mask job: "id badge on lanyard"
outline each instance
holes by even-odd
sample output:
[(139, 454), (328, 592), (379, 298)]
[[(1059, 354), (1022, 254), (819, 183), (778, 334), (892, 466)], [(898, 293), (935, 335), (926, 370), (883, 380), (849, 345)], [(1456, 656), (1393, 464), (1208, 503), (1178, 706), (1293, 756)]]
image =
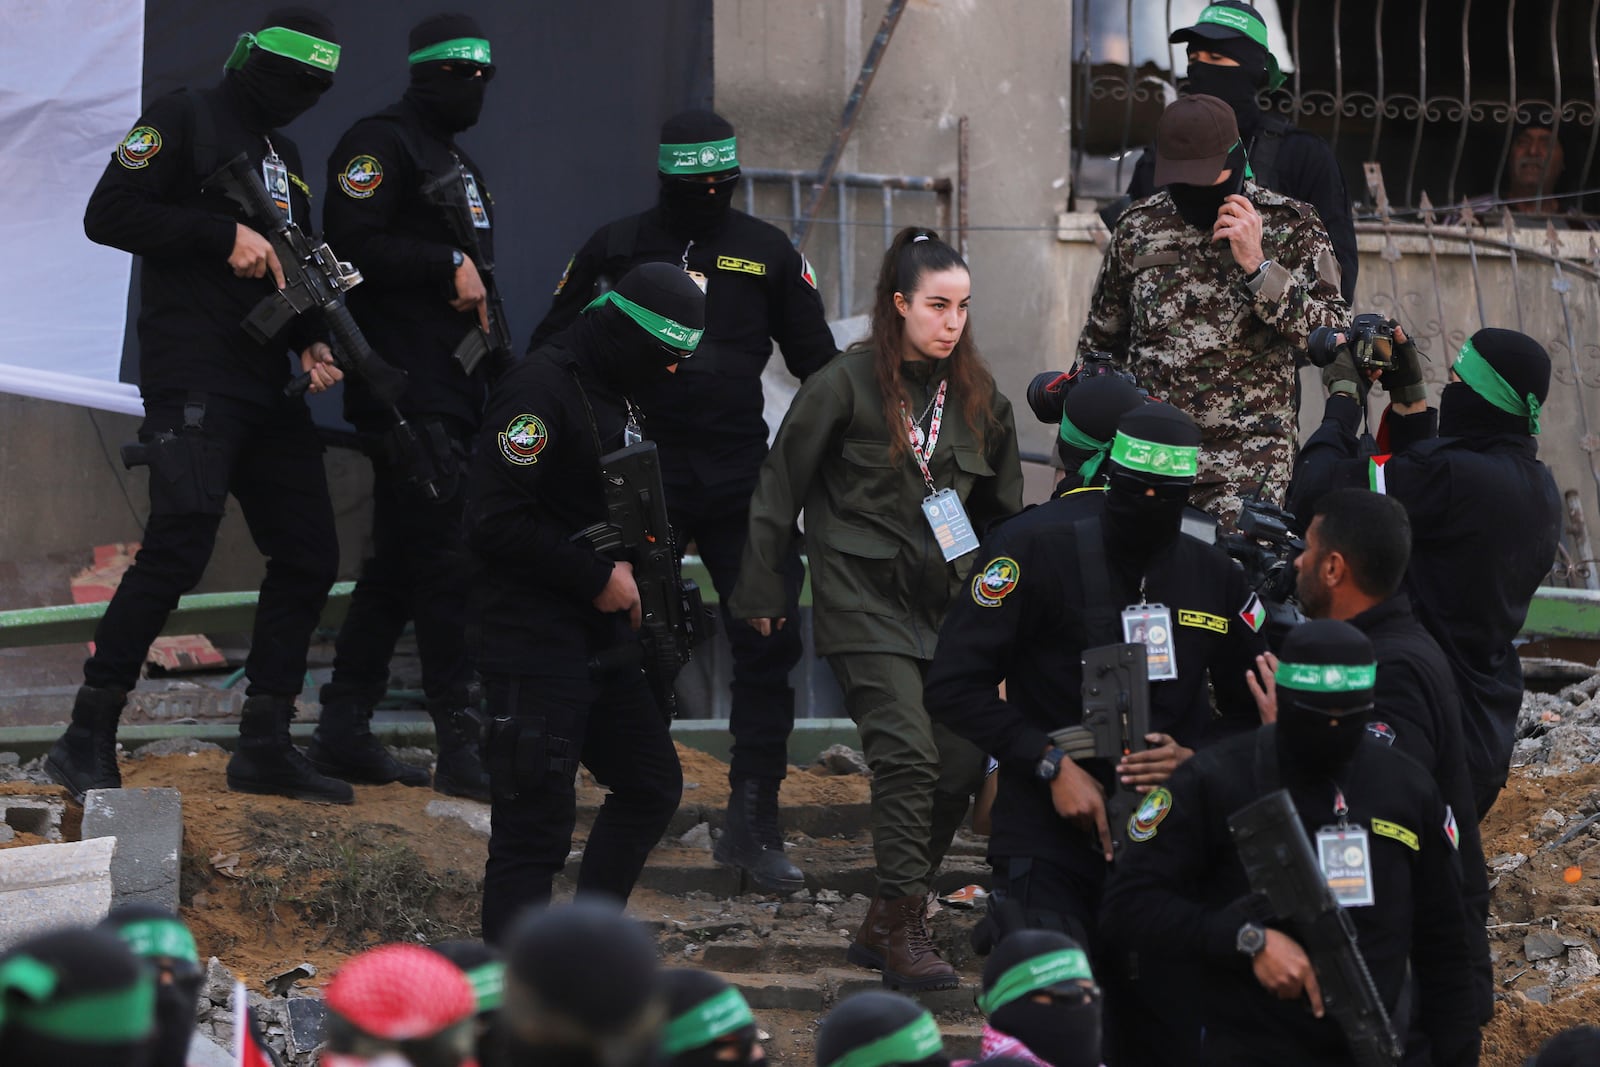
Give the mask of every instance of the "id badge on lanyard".
[(470, 210), (473, 226), (477, 229), (486, 230), (491, 229), (491, 222), (475, 176), (463, 166), (461, 172), (467, 202)]
[(277, 154), (269, 139), (267, 143), (267, 152), (262, 161), (262, 180), (269, 196), (289, 221), (293, 222), (291, 193), (289, 174), (286, 164)]
[(1339, 821), (1337, 825), (1324, 827), (1318, 830), (1316, 840), (1318, 864), (1335, 899), (1343, 907), (1372, 906), (1375, 902), (1368, 832), (1364, 827), (1348, 825), (1345, 817), (1348, 811), (1342, 791), (1336, 788), (1334, 812)]
[(1176, 659), (1171, 611), (1165, 605), (1142, 602), (1124, 609), (1121, 616), (1125, 642), (1145, 645), (1149, 681), (1177, 679)]
[(948, 383), (948, 378), (940, 383), (932, 409), (932, 416), (925, 443), (920, 428), (903, 406), (911, 450), (917, 461), (929, 494), (922, 502), (923, 514), (946, 562), (952, 562), (977, 549), (980, 543), (958, 495), (951, 488), (937, 489), (932, 478), (929, 462), (934, 452), (942, 424), (942, 416)]

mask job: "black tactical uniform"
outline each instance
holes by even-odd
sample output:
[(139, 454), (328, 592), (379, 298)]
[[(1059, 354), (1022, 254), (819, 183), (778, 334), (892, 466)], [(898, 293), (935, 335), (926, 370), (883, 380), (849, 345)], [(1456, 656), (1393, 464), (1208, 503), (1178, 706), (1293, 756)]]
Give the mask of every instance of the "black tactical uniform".
[[(1467, 762), (1480, 819), (1506, 781), (1523, 686), (1520, 661), (1511, 643), (1524, 621), (1533, 595), (1555, 560), (1561, 521), (1561, 496), (1548, 469), (1539, 461), (1528, 418), (1494, 408), (1463, 381), (1447, 385), (1438, 410), (1387, 418), (1391, 454), (1371, 460), (1359, 457), (1359, 408), (1348, 396), (1329, 397), (1324, 422), (1300, 454), (1291, 491), (1291, 511), (1310, 516), (1321, 493), (1340, 486), (1372, 486), (1406, 505), (1415, 543), (1404, 586), (1418, 618), (1439, 643), (1451, 665), (1462, 700)], [(1535, 341), (1513, 331), (1485, 329), (1472, 336), (1477, 350), (1524, 394), (1542, 400), (1548, 389), (1549, 360)]]
[[(378, 354), (408, 374), (407, 390), (397, 405), (422, 440), (422, 455), (396, 450), (389, 433), (392, 417), (358, 382), (346, 386), (345, 414), (365, 435), (374, 470), (371, 547), (338, 638), (332, 680), (321, 690), (322, 718), (308, 755), (323, 772), (357, 782), (428, 784), (427, 770), (398, 763), (374, 738), (366, 724), (388, 688), (390, 658), (407, 621), (414, 622), (424, 690), (440, 746), (435, 788), (488, 801), (488, 781), (454, 714), (477, 702), (466, 630), (469, 564), (460, 528), (465, 496), (465, 464), (480, 420), (489, 370), (487, 359), (467, 371), (451, 354), (478, 322), (477, 311), (453, 309), (456, 273), (466, 256), (493, 265), (494, 207), (481, 172), (452, 137), (475, 122), (491, 74), (489, 45), (474, 21), (464, 16), (435, 16), (416, 26), (410, 34), (411, 84), (400, 103), (354, 124), (329, 158), (325, 230), (330, 244), (361, 271), (365, 281), (350, 292), (349, 306)], [(424, 191), (440, 180), (454, 182), (471, 211), (478, 248), (461, 249), (437, 196)], [(408, 485), (417, 470), (430, 468), (437, 497), (430, 499)]]
[[(794, 695), (787, 678), (802, 654), (798, 599), (803, 574), (796, 549), (786, 563), (789, 625), (764, 637), (728, 615), (725, 605), (736, 583), (748, 525), (748, 507), (768, 445), (761, 379), (776, 340), (790, 373), (803, 380), (837, 353), (811, 267), (778, 228), (729, 207), (739, 176), (732, 126), (709, 112), (688, 112), (667, 120), (662, 129), (661, 196), (656, 208), (602, 226), (570, 261), (549, 311), (532, 336), (535, 348), (566, 327), (593, 296), (636, 264), (665, 261), (705, 277), (707, 328), (695, 358), (670, 380), (641, 391), (638, 398), (659, 447), (670, 515), (681, 547), (694, 542), (724, 606), (721, 619), (733, 652), (729, 832), (719, 842), (719, 859), (739, 864), (769, 888), (799, 889), (801, 873), (784, 859), (776, 819), (778, 783), (787, 773), (787, 738), (793, 727)], [(683, 165), (682, 149), (696, 147), (695, 162)]]
[[(680, 800), (681, 772), (667, 725), (637, 665), (606, 670), (601, 663), (635, 640), (625, 614), (604, 614), (593, 605), (610, 580), (615, 565), (576, 534), (607, 517), (598, 458), (624, 446), (630, 420), (629, 391), (678, 358), (617, 305), (589, 309), (573, 326), (506, 374), (493, 391), (473, 462), (466, 532), (477, 563), (474, 593), (479, 662), (493, 722), (486, 752), (494, 792), (493, 825), (485, 877), (483, 923), (486, 941), (499, 942), (522, 907), (549, 902), (552, 880), (566, 862), (576, 815), (574, 775), (580, 762), (611, 790), (591, 831), (577, 881), (579, 893), (597, 889), (624, 900)], [(614, 293), (698, 332), (704, 299), (691, 280), (675, 268), (649, 264), (625, 276)]]
[(149, 452), (151, 506), (142, 546), (99, 623), (68, 731), (52, 750), (47, 769), (73, 793), (120, 785), (115, 756), (116, 724), (128, 690), (133, 689), (150, 646), (183, 593), (197, 585), (210, 558), (228, 494), (236, 498), (255, 542), (267, 559), (246, 671), (249, 679), (239, 749), (228, 766), (230, 788), (344, 802), (354, 798), (348, 786), (315, 773), (289, 741), (289, 723), (303, 682), (308, 644), (337, 568), (338, 551), (320, 444), (303, 401), (283, 395), (291, 371), (290, 350), (301, 353), (319, 336), (313, 325), (300, 320), (266, 343), (255, 342), (241, 327), (242, 320), (273, 291), (274, 280), (236, 276), (228, 265), (243, 212), (218, 191), (201, 191), (204, 180), (240, 152), (296, 224), (309, 228), (309, 195), (296, 146), (276, 129), (313, 105), (331, 82), (339, 51), (327, 19), (303, 12), (275, 12), (259, 34), (241, 36), (222, 83), (213, 89), (172, 93), (153, 102), (117, 149), (86, 206), (85, 230), (90, 239), (140, 256), (140, 386), (147, 414), (138, 434)]
[[(1245, 925), (1281, 926), (1262, 897), (1254, 895), (1234, 852), (1228, 816), (1274, 789), (1288, 787), (1308, 838), (1335, 824), (1365, 832), (1372, 904), (1347, 906), (1367, 967), (1399, 1035), (1413, 1031), (1422, 1039), (1407, 1062), (1475, 1065), (1478, 1051), (1467, 920), (1460, 906), (1461, 876), (1455, 846), (1457, 823), (1426, 772), (1409, 757), (1365, 733), (1362, 713), (1342, 731), (1352, 744), (1340, 746), (1323, 717), (1297, 706), (1279, 668), (1279, 722), (1197, 754), (1171, 775), (1160, 799), (1137, 812), (1138, 827), (1107, 885), (1101, 932), (1107, 941), (1137, 954), (1141, 974), (1186, 966), (1199, 970), (1189, 995), (1197, 1000), (1204, 1023), (1203, 1063), (1329, 1065), (1351, 1063), (1343, 1034), (1331, 1016), (1315, 1020), (1303, 999), (1280, 1000), (1261, 986), (1252, 972), (1252, 955), (1261, 945), (1246, 938)], [(1366, 647), (1366, 641), (1346, 624), (1323, 619), (1293, 630), (1283, 646), (1285, 664), (1301, 662), (1292, 643), (1336, 628)], [(1285, 728), (1297, 714), (1311, 729), (1286, 736)], [(1371, 688), (1358, 698), (1370, 705)]]
[[(1209, 94), (1224, 99), (1233, 107), (1256, 184), (1314, 207), (1331, 241), (1342, 275), (1341, 292), (1347, 302), (1353, 301), (1359, 266), (1349, 193), (1337, 161), (1328, 143), (1314, 134), (1296, 128), (1286, 117), (1261, 111), (1255, 96), (1276, 72), (1276, 63), (1265, 49), (1265, 27), (1251, 5), (1235, 2), (1210, 5), (1195, 26), (1179, 29), (1171, 35), (1170, 42), (1227, 55), (1241, 63), (1235, 68), (1190, 60), (1184, 91)], [(1155, 152), (1148, 148), (1135, 165), (1126, 195), (1138, 201), (1159, 191), (1154, 181)], [(1261, 44), (1235, 25), (1260, 26)], [(1219, 8), (1228, 13), (1213, 22), (1206, 18)], [(1237, 23), (1230, 12), (1239, 12)]]

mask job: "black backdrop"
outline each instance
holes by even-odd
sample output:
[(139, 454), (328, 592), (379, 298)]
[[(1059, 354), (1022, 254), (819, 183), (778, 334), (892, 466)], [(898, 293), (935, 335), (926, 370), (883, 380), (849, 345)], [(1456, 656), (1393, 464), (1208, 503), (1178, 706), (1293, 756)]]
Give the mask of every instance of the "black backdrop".
[[(394, 102), (407, 85), (407, 34), (417, 20), (441, 11), (466, 10), (487, 30), (497, 68), (480, 123), (458, 139), (483, 169), (495, 199), (497, 274), (519, 348), (544, 312), (567, 258), (601, 222), (654, 202), (657, 133), (664, 117), (688, 107), (712, 106), (712, 0), (530, 0), (472, 5), (439, 0), (311, 0), (309, 5), (331, 16), (343, 49), (334, 86), (318, 105), (286, 129), (300, 148), (319, 217), (328, 155), (349, 124)], [(272, 5), (221, 4), (211, 0), (145, 0), (144, 101), (181, 87), (214, 85), (238, 33), (256, 27)], [(131, 293), (122, 380), (136, 382), (135, 293)], [(315, 399), (319, 422), (338, 423), (336, 394)]]

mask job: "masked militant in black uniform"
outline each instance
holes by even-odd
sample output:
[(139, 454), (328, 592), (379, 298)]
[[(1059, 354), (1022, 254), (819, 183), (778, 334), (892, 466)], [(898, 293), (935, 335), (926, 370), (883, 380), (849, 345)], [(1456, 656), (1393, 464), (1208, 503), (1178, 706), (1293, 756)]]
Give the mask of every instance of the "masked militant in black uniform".
[(1349, 396), (1329, 396), (1322, 425), (1308, 441), (1297, 462), (1289, 505), (1295, 515), (1310, 516), (1323, 492), (1338, 486), (1367, 486), (1405, 504), (1415, 541), (1404, 587), (1418, 619), (1436, 639), (1450, 662), (1461, 698), (1467, 762), (1479, 818), (1489, 810), (1507, 778), (1523, 690), (1522, 664), (1511, 642), (1524, 623), (1533, 595), (1555, 561), (1561, 528), (1562, 499), (1549, 469), (1538, 460), (1539, 411), (1549, 391), (1550, 360), (1534, 339), (1512, 330), (1488, 328), (1476, 332), (1462, 347), (1435, 412), (1422, 397), (1420, 363), (1414, 348), (1398, 330), (1395, 366), (1381, 375), (1394, 403), (1385, 417), (1388, 453), (1364, 458), (1357, 435), (1361, 409)]
[(601, 470), (602, 457), (640, 441), (632, 394), (690, 358), (704, 330), (704, 296), (693, 279), (676, 267), (649, 263), (626, 274), (614, 289), (592, 303), (574, 324), (502, 377), (491, 396), (471, 473), (466, 535), (476, 558), (475, 598), (479, 669), (484, 677), (489, 721), (486, 751), (493, 795), (493, 823), (485, 878), (483, 920), (485, 940), (496, 944), (524, 906), (549, 902), (552, 878), (565, 866), (576, 817), (575, 775), (580, 762), (611, 790), (589, 835), (577, 881), (578, 892), (602, 891), (624, 900), (678, 804), (683, 779), (666, 719), (640, 669), (641, 600), (631, 564), (599, 553), (584, 532), (609, 520)]
[(46, 760), (49, 773), (76, 796), (95, 788), (117, 788), (116, 733), (120, 713), (152, 644), (181, 596), (198, 583), (211, 556), (228, 494), (236, 497), (253, 539), (267, 559), (245, 671), (248, 679), (239, 746), (226, 771), (232, 790), (350, 803), (350, 786), (319, 774), (291, 742), (289, 728), (304, 678), (308, 645), (338, 566), (337, 541), (319, 441), (303, 400), (285, 395), (293, 350), (313, 392), (341, 378), (317, 323), (298, 318), (273, 337), (257, 340), (241, 324), (284, 284), (283, 267), (270, 241), (209, 178), (235, 158), (290, 222), (309, 228), (310, 198), (296, 146), (277, 130), (314, 105), (332, 83), (340, 52), (329, 20), (305, 9), (282, 9), (269, 15), (262, 30), (240, 36), (220, 84), (207, 90), (183, 90), (154, 100), (116, 150), (87, 205), (84, 224), (89, 239), (139, 256), (139, 382), (146, 413), (138, 435), (150, 470), (150, 509), (141, 549), (100, 620), (68, 729)]
[[(1198, 1006), (1205, 1033), (1200, 1058), (1152, 1061), (1239, 1065), (1395, 1063), (1400, 1040), (1412, 1033), (1411, 1063), (1476, 1065), (1479, 1045), (1459, 862), (1456, 818), (1419, 764), (1369, 734), (1376, 665), (1368, 639), (1345, 622), (1317, 619), (1289, 632), (1277, 670), (1278, 721), (1199, 753), (1145, 799), (1107, 888), (1102, 931), (1107, 941), (1136, 952), (1142, 974), (1187, 966), (1197, 975), (1184, 994)], [(1290, 805), (1283, 848), (1264, 868), (1274, 882), (1257, 885), (1246, 877), (1247, 807), (1285, 788)], [(1280, 903), (1281, 885), (1303, 886), (1304, 892)]]
[[(638, 398), (660, 450), (671, 519), (683, 545), (693, 541), (724, 604), (734, 589), (747, 532), (749, 503), (767, 447), (761, 376), (776, 340), (790, 373), (803, 380), (837, 353), (811, 267), (779, 229), (730, 207), (740, 177), (734, 129), (710, 111), (689, 111), (670, 118), (662, 127), (659, 163), (660, 195), (656, 207), (599, 228), (571, 260), (544, 320), (534, 332), (532, 346), (537, 347), (572, 322), (593, 297), (638, 263), (666, 262), (691, 272), (706, 281), (706, 333), (694, 358), (669, 380), (639, 391)], [(793, 727), (794, 695), (787, 678), (802, 654), (800, 628), (792, 625), (763, 636), (722, 614), (732, 651), (730, 801), (725, 831), (716, 846), (717, 861), (745, 868), (759, 884), (775, 889), (799, 889), (804, 876), (785, 856), (778, 821), (778, 790), (787, 768), (787, 738)], [(789, 620), (798, 619), (798, 596), (803, 577), (797, 549), (786, 562)]]
[[(345, 414), (365, 435), (374, 470), (372, 544), (337, 641), (333, 675), (321, 692), (322, 716), (307, 755), (321, 772), (354, 782), (428, 785), (428, 771), (395, 760), (369, 730), (373, 711), (388, 689), (390, 657), (408, 620), (414, 624), (426, 699), (440, 747), (433, 787), (445, 793), (489, 800), (487, 777), (458, 715), (478, 700), (466, 632), (469, 563), (461, 532), (467, 458), (480, 421), (491, 359), (468, 366), (454, 356), (465, 337), (477, 336), (489, 314), (483, 276), (493, 267), (494, 207), (481, 171), (454, 139), (476, 123), (493, 70), (489, 43), (474, 19), (444, 14), (419, 22), (409, 37), (410, 84), (399, 103), (357, 122), (342, 138), (329, 160), (326, 237), (364, 276), (348, 304), (377, 351), (408, 374), (408, 387), (398, 404), (415, 436), (396, 436), (387, 411), (359, 382), (346, 384)], [(464, 247), (455, 205), (461, 206), (470, 247)]]

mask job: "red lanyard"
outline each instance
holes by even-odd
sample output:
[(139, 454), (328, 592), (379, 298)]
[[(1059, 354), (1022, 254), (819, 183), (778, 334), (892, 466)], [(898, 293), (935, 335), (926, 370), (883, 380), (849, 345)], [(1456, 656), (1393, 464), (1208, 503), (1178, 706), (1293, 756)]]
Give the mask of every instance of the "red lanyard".
[(917, 460), (926, 485), (930, 493), (936, 491), (929, 466), (941, 428), (942, 416), (948, 381), (947, 379), (940, 382), (934, 401), (925, 452), (919, 443), (918, 427), (903, 402), (901, 407), (907, 423), (909, 443), (913, 454)]

